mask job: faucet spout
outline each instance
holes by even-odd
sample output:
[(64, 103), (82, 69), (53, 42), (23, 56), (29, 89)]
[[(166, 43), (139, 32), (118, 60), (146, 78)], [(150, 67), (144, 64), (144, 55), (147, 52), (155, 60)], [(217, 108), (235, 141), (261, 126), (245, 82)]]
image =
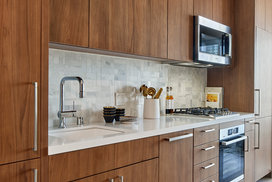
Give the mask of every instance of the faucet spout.
[(77, 111), (64, 111), (64, 85), (66, 81), (78, 81), (79, 83), (79, 98), (83, 98), (83, 88), (84, 82), (82, 78), (80, 77), (74, 76), (76, 77), (67, 76), (69, 77), (66, 77), (62, 78), (62, 79), (60, 83), (60, 104), (59, 109), (58, 116), (60, 120), (60, 126), (66, 127), (65, 120), (66, 119), (62, 116), (64, 113), (75, 112)]

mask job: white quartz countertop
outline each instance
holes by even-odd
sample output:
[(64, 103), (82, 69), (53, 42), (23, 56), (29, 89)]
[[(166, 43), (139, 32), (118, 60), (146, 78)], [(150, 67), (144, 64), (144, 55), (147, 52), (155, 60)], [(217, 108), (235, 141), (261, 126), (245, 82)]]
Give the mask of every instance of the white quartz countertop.
[(240, 115), (236, 116), (218, 119), (203, 118), (199, 117), (189, 116), (163, 116), (159, 119), (139, 119), (135, 122), (123, 124), (115, 123), (117, 124), (106, 124), (100, 123), (91, 125), (87, 125), (83, 127), (79, 127), (62, 129), (49, 130), (49, 138), (48, 155), (53, 155), (68, 152), (91, 148), (106, 145), (122, 142), (154, 136), (180, 131), (201, 127), (244, 119), (249, 118), (253, 118), (255, 114), (249, 113), (240, 113)]

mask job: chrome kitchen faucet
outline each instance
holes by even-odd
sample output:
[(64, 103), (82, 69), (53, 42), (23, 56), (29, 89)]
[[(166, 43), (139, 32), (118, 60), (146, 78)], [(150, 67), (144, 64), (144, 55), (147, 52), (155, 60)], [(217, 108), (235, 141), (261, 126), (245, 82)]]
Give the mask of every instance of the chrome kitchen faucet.
[[(77, 111), (76, 111), (73, 106), (73, 110), (68, 111), (64, 111), (64, 85), (66, 81), (78, 81), (79, 83), (79, 98), (83, 98), (83, 86), (84, 82), (82, 78), (80, 77), (63, 77), (60, 83), (60, 102), (58, 115), (59, 119), (59, 128), (66, 128), (66, 118), (71, 117), (76, 117), (77, 119), (77, 125), (83, 125), (83, 117), (77, 117), (76, 115)], [(74, 104), (73, 105), (74, 107)]]

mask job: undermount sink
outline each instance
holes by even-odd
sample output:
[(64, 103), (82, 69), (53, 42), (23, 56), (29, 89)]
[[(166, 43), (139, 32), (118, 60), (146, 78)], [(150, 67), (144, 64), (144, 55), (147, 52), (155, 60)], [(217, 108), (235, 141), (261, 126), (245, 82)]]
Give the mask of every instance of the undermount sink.
[(118, 134), (126, 133), (124, 132), (126, 131), (119, 129), (101, 126), (92, 126), (90, 127), (77, 128), (65, 129), (60, 129), (53, 131), (49, 131), (49, 140), (54, 141), (55, 141), (58, 143), (70, 143), (84, 141), (100, 138), (104, 138)]

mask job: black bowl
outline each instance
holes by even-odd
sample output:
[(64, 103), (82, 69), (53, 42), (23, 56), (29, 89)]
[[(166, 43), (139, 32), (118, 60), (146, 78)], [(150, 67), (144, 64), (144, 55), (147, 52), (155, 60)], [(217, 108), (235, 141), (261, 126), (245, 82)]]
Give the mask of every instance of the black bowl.
[(106, 123), (113, 123), (115, 118), (115, 116), (104, 116), (104, 119)]

